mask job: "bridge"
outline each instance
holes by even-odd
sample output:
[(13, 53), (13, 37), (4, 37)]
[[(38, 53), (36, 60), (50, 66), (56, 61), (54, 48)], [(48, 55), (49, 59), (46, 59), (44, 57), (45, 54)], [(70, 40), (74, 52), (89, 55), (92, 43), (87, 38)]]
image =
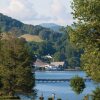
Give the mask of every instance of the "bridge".
[[(68, 82), (72, 79), (35, 79), (37, 83), (38, 82), (42, 83), (55, 82)], [(84, 78), (84, 81), (92, 81), (92, 79), (90, 78)]]

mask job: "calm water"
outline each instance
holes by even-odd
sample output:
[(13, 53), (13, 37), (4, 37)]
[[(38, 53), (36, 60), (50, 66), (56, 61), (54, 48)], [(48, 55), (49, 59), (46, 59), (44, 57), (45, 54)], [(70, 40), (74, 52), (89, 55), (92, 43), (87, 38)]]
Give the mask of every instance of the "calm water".
[[(72, 90), (69, 84), (69, 82), (64, 82), (48, 83), (41, 83), (37, 82), (35, 88), (33, 89), (37, 90), (37, 98), (36, 96), (35, 100), (39, 100), (39, 96), (41, 96), (42, 92), (45, 98), (44, 100), (47, 100), (48, 97), (52, 96), (52, 93), (55, 93), (57, 99), (58, 98), (62, 98), (62, 100), (82, 100), (85, 95), (92, 92), (92, 90), (94, 90), (97, 85), (98, 84), (94, 84), (91, 80), (90, 83), (88, 80), (86, 83), (85, 81), (86, 87), (83, 92), (84, 93), (82, 93), (79, 95), (78, 95), (74, 92)], [(78, 75), (82, 77), (86, 77), (86, 74), (84, 72), (80, 71), (68, 71), (64, 72), (36, 72), (35, 75), (36, 78), (55, 79), (59, 79), (63, 78), (61, 79), (71, 78), (76, 75)], [(23, 96), (21, 96), (23, 100), (30, 100), (30, 98)]]

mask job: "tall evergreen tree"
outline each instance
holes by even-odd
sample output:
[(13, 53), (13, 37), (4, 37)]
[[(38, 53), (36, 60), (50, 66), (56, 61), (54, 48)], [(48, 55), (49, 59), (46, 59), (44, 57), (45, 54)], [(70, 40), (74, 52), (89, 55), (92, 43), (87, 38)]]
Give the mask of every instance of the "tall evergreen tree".
[(1, 41), (2, 46), (1, 44), (0, 55), (0, 71), (1, 81), (3, 85), (2, 90), (8, 95), (14, 96), (12, 95), (14, 95), (16, 91), (29, 92), (31, 91), (33, 86), (34, 86), (34, 77), (32, 73), (32, 68), (31, 63), (32, 65), (32, 58), (33, 60), (32, 56), (29, 55), (28, 50), (25, 46), (25, 43), (21, 41), (22, 40), (16, 38), (11, 35), (8, 35), (3, 39)]

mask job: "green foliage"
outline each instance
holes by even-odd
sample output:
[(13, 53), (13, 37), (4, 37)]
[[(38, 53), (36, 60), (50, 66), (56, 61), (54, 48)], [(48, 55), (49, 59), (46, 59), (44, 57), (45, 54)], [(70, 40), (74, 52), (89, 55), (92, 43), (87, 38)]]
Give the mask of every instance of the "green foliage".
[[(81, 60), (82, 58), (82, 66), (83, 66), (85, 71), (87, 72), (88, 76), (92, 76), (90, 77), (97, 82), (100, 82), (100, 51), (99, 53), (98, 48), (92, 47), (94, 48), (90, 47), (93, 49), (87, 50), (86, 50), (84, 54), (83, 53)], [(86, 53), (86, 51), (87, 51), (87, 52)]]
[(42, 41), (41, 46), (39, 49), (39, 53), (42, 55), (46, 55), (50, 54), (51, 55), (55, 53), (55, 50), (51, 42), (43, 42)]
[(53, 98), (51, 97), (49, 97), (48, 100), (53, 100)]
[(3, 86), (1, 79), (1, 76), (0, 78), (0, 90)]
[(40, 31), (39, 34), (40, 37), (45, 40), (55, 42), (57, 41), (61, 38), (63, 34), (58, 32), (53, 31), (49, 29), (44, 29)]
[(49, 54), (52, 55), (54, 54), (56, 50), (55, 49), (53, 46), (53, 43), (48, 41), (44, 41), (40, 43), (31, 42), (27, 44), (30, 48), (30, 52), (34, 51), (36, 55), (37, 54), (39, 56), (44, 56)]
[(55, 53), (54, 56), (54, 60), (58, 61), (62, 61), (65, 60), (65, 57), (63, 58), (61, 53), (59, 51)]
[[(30, 50), (31, 52), (34, 51), (36, 55), (40, 58), (42, 57), (40, 56), (44, 56), (49, 54), (53, 56), (55, 62), (56, 61), (64, 61), (66, 60), (68, 64), (71, 68), (74, 68), (80, 66), (80, 56), (81, 52), (80, 51), (76, 51), (78, 50), (74, 47), (73, 48), (69, 41), (69, 33), (65, 31), (65, 34), (64, 32), (61, 38), (56, 41), (58, 42), (53, 42), (52, 37), (50, 41), (47, 39), (47, 41), (42, 41), (44, 42), (38, 43), (32, 42), (28, 43), (28, 45), (30, 48), (29, 52)], [(47, 33), (46, 33), (47, 35), (49, 34)], [(52, 39), (52, 43), (51, 41)]]
[(73, 14), (74, 18), (76, 18), (78, 20), (77, 23), (74, 24), (74, 27), (71, 27), (70, 30), (70, 37), (71, 43), (75, 45), (77, 48), (81, 48), (85, 51), (84, 52), (81, 57), (81, 61), (82, 63), (81, 65), (83, 68), (91, 78), (97, 82), (100, 82), (100, 60), (99, 62), (100, 56), (100, 9), (99, 11), (100, 5), (100, 0), (73, 0), (72, 5), (73, 10)]
[(60, 40), (56, 42), (58, 43), (55, 44), (55, 47), (57, 51), (54, 56), (55, 60), (58, 61), (62, 61), (66, 60), (67, 61), (69, 66), (72, 68), (79, 67), (80, 65), (80, 59), (81, 51), (76, 49), (76, 47), (75, 47), (70, 43), (70, 39), (69, 35), (70, 31), (69, 33), (70, 27), (69, 29), (68, 25), (66, 29), (64, 29), (64, 33)]
[(73, 11), (74, 18), (78, 19), (79, 20), (83, 20), (85, 22), (90, 22), (94, 21), (92, 22), (96, 21), (100, 21), (100, 1), (98, 0), (73, 0), (72, 5), (73, 10), (74, 12)]
[(50, 30), (52, 29), (45, 28), (39, 25), (34, 26), (32, 25), (25, 24), (17, 20), (13, 19), (12, 18), (7, 16), (0, 13), (0, 23), (1, 31), (4, 32), (11, 32), (17, 36), (22, 36), (20, 35), (26, 34), (39, 35), (42, 39), (47, 40), (56, 41), (63, 35), (61, 33)]
[(93, 100), (100, 100), (100, 87), (97, 87), (93, 92)]
[(32, 73), (32, 68), (31, 64), (33, 60), (31, 59), (33, 59), (31, 55), (29, 54), (28, 50), (25, 45), (27, 45), (19, 39), (16, 38), (11, 36), (12, 35), (9, 35), (8, 38), (1, 40), (0, 58), (0, 71), (1, 81), (3, 85), (3, 88), (2, 88), (5, 93), (5, 94), (13, 96), (14, 95), (16, 91), (29, 92), (31, 92), (32, 88), (34, 85), (34, 77)]
[(85, 87), (85, 84), (83, 78), (79, 77), (80, 76), (77, 76), (73, 77), (70, 81), (70, 86), (72, 87), (73, 91), (74, 91), (78, 94), (82, 93)]
[(59, 100), (63, 100), (60, 98), (56, 99)]
[[(13, 19), (10, 17), (6, 16), (2, 14), (0, 14), (0, 23), (1, 31), (4, 32), (11, 32), (17, 36), (18, 37), (22, 36), (24, 34), (29, 34), (36, 35), (40, 37), (45, 40), (43, 42), (38, 44), (36, 43), (30, 43), (30, 52), (35, 51), (35, 53), (40, 55), (43, 56), (49, 54), (54, 56), (56, 62), (57, 61), (64, 61), (66, 60), (71, 67), (80, 66), (80, 60), (79, 60), (80, 58), (79, 54), (73, 46), (72, 48), (72, 46), (69, 42), (69, 32), (67, 31), (68, 27), (66, 29), (64, 28), (59, 32), (53, 31), (52, 29), (41, 27), (40, 25), (36, 25), (36, 26), (24, 24), (21, 22), (17, 20)], [(73, 57), (74, 59), (73, 61), (72, 59)], [(61, 32), (63, 31), (64, 29), (64, 32)], [(75, 63), (77, 61), (79, 62)], [(73, 62), (74, 60), (74, 63)]]
[(0, 96), (0, 99), (3, 100), (20, 100), (20, 98), (19, 97), (11, 96)]

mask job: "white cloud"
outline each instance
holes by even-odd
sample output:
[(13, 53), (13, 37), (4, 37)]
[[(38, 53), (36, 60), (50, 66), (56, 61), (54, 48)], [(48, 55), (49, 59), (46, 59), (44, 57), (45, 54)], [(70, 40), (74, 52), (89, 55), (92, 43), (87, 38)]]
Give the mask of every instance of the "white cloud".
[(34, 24), (47, 23), (45, 22), (50, 23), (48, 22), (53, 23), (64, 25), (71, 24), (73, 21), (72, 17), (70, 13), (71, 12), (70, 5), (69, 5), (71, 0), (47, 0), (49, 1), (45, 0), (0, 0), (0, 12), (4, 14), (12, 17), (19, 20), (29, 24)]
[(63, 25), (70, 24), (73, 22), (73, 19), (70, 13), (71, 13), (70, 2), (70, 0), (66, 0), (66, 2), (62, 2), (62, 0), (53, 0), (53, 1), (51, 5), (51, 12), (54, 17), (56, 17), (56, 23)]
[(51, 5), (52, 14), (57, 16), (58, 15), (59, 15), (65, 11), (65, 9), (63, 8), (65, 8), (61, 1), (59, 0), (60, 1), (56, 0), (53, 0), (52, 4)]
[(37, 16), (37, 14), (34, 8), (34, 5), (28, 0), (27, 1), (26, 3), (25, 0), (10, 0), (9, 3), (9, 5), (7, 7), (0, 9), (1, 12), (12, 17), (16, 18), (20, 20), (24, 20), (22, 21), (26, 20), (30, 20)]
[(20, 1), (16, 0), (11, 0), (11, 2), (8, 8), (9, 11), (11, 11), (11, 13), (17, 13), (22, 12), (22, 11), (24, 8), (25, 7), (24, 4), (23, 5)]

